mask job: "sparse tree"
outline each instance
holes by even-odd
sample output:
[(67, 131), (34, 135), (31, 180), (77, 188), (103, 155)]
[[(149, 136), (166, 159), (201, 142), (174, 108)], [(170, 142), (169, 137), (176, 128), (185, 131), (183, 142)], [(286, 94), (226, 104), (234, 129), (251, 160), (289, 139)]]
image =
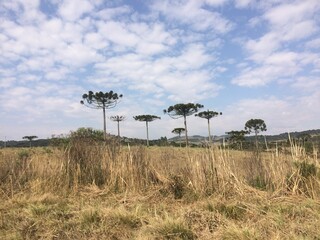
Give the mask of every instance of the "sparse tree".
[[(173, 132), (171, 133), (178, 134), (179, 138), (179, 141), (181, 137), (181, 133), (185, 132), (185, 128), (175, 128), (171, 131)], [(180, 142), (180, 148), (181, 146), (181, 140)]]
[(32, 135), (34, 136), (24, 136), (23, 139), (25, 139), (29, 140), (29, 147), (33, 146), (32, 145), (33, 138), (34, 139), (38, 138), (39, 137)]
[(245, 140), (245, 135), (249, 133), (248, 132), (243, 130), (239, 131), (230, 131), (225, 133), (229, 135), (229, 140), (230, 142), (235, 144), (239, 144), (240, 148), (241, 151), (242, 149), (242, 142), (246, 141)]
[(209, 142), (212, 142), (210, 128), (210, 119), (214, 117), (216, 117), (223, 114), (221, 113), (223, 112), (217, 112), (208, 110), (206, 111), (200, 112), (194, 116), (196, 116), (202, 118), (207, 119), (208, 126)]
[(260, 119), (251, 119), (247, 121), (245, 125), (245, 130), (249, 133), (255, 133), (255, 140), (256, 148), (258, 151), (258, 133), (263, 131), (267, 131), (267, 128), (265, 123), (264, 120)]
[(171, 118), (176, 119), (183, 117), (184, 118), (185, 134), (186, 142), (186, 146), (190, 145), (189, 144), (188, 139), (188, 135), (187, 126), (186, 117), (192, 115), (197, 112), (198, 112), (199, 109), (204, 107), (203, 105), (196, 103), (197, 104), (191, 103), (189, 103), (185, 104), (181, 103), (169, 107), (168, 109), (163, 110), (165, 114), (168, 114)]
[(104, 134), (104, 140), (106, 140), (106, 112), (105, 114), (106, 109), (114, 108), (122, 97), (123, 96), (122, 94), (118, 95), (118, 94), (113, 92), (113, 91), (103, 93), (102, 91), (94, 93), (92, 91), (88, 91), (88, 93), (83, 94), (82, 99), (84, 99), (80, 101), (80, 103), (90, 108), (97, 109), (102, 109), (103, 111)]
[(157, 119), (161, 119), (160, 117), (153, 115), (139, 115), (132, 117), (137, 121), (141, 121), (146, 122), (147, 139), (147, 146), (149, 146), (149, 138), (148, 123), (153, 121)]
[(115, 115), (116, 116), (111, 116), (110, 118), (112, 121), (116, 121), (117, 123), (118, 135), (119, 140), (120, 138), (120, 122), (125, 120), (126, 118), (125, 116), (121, 116)]

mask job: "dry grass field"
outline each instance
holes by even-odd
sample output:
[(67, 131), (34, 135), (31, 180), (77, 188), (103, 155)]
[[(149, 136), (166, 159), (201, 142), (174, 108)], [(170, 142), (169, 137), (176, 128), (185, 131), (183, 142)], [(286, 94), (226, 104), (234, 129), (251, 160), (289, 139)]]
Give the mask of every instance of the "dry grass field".
[(307, 155), (302, 147), (294, 144), (286, 152), (274, 151), (260, 153), (222, 149), (217, 147), (193, 149), (162, 147), (139, 147), (119, 146), (114, 143), (104, 145), (98, 143), (74, 140), (65, 148), (52, 147), (47, 148), (13, 149), (0, 149), (0, 239), (289, 239), (320, 239), (320, 181), (319, 160), (316, 149), (313, 154)]

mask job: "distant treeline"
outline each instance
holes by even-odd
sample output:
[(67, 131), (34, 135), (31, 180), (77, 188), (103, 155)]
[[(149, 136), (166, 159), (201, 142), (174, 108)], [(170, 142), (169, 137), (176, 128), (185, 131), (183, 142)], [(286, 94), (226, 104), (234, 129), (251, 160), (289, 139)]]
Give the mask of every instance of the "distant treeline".
[[(315, 130), (310, 130), (298, 132), (290, 132), (291, 139), (298, 139), (304, 137), (309, 137), (311, 141), (320, 141), (320, 128)], [(150, 140), (150, 146), (165, 146), (170, 145), (177, 146), (180, 141), (183, 143), (185, 139), (181, 138), (175, 137), (168, 139), (165, 137), (161, 137), (160, 139)], [(54, 137), (50, 139), (38, 139), (32, 141), (32, 147), (44, 147), (54, 145), (57, 139), (68, 141), (68, 136), (62, 136), (58, 137)], [(7, 147), (30, 147), (30, 142), (25, 140), (17, 141), (10, 140), (5, 142), (0, 140), (0, 148)], [(288, 133), (282, 133), (278, 135), (266, 135), (266, 140), (269, 142), (288, 141)], [(121, 140), (122, 144), (127, 144), (134, 145), (145, 144), (146, 140), (142, 139), (122, 137)], [(207, 141), (208, 137), (198, 136), (200, 135), (190, 136), (190, 143), (194, 145), (199, 145), (199, 143)], [(223, 138), (227, 143), (228, 139), (228, 135), (211, 137), (217, 142), (223, 143)], [(246, 136), (245, 139), (250, 142), (254, 140), (254, 136)], [(264, 141), (264, 137), (260, 136), (258, 141), (263, 142)]]
[[(319, 139), (320, 135), (320, 129), (315, 129), (317, 130), (309, 130), (298, 132), (290, 132), (290, 137), (293, 139), (301, 138), (301, 137), (310, 135), (310, 138), (315, 139)], [(278, 135), (266, 135), (268, 141), (283, 141), (288, 139), (288, 133), (282, 133)]]

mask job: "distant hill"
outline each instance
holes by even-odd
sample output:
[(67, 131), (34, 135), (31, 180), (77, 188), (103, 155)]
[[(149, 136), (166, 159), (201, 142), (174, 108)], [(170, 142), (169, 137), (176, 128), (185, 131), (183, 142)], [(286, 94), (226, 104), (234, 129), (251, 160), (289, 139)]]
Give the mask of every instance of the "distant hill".
[[(309, 130), (298, 132), (289, 132), (290, 136), (292, 139), (297, 138), (300, 136), (306, 135), (310, 135), (312, 139), (319, 138), (320, 138), (320, 129), (315, 129), (317, 130)], [(268, 141), (284, 141), (288, 140), (288, 133), (280, 133), (282, 134), (274, 135), (266, 135), (267, 142)], [(192, 135), (194, 136), (189, 136), (189, 139), (190, 143), (197, 144), (208, 141), (208, 137), (206, 137), (198, 135)], [(212, 136), (213, 141), (216, 142), (222, 142), (223, 140), (228, 138), (228, 135), (223, 135), (219, 136)], [(179, 140), (178, 136), (168, 139), (168, 141), (181, 142), (179, 141), (185, 142), (183, 134)], [(250, 141), (254, 141), (255, 136), (250, 135), (252, 136), (245, 136), (246, 140)], [(265, 140), (260, 138), (260, 142)]]
[[(320, 129), (315, 129), (317, 130), (309, 130), (298, 132), (291, 132), (289, 133), (291, 138), (299, 138), (301, 136), (306, 135), (310, 135), (311, 138), (316, 138), (320, 137)], [(288, 133), (282, 133), (278, 135), (266, 135), (268, 141), (276, 141), (287, 140), (288, 138)]]
[[(307, 135), (311, 136), (311, 139), (315, 139), (320, 141), (320, 129), (313, 130), (309, 130), (297, 132), (290, 132), (290, 136), (292, 139), (297, 138), (300, 136)], [(24, 141), (9, 141), (5, 142), (0, 140), (0, 148), (5, 147), (3, 146), (10, 147), (29, 147), (29, 141), (22, 140)], [(283, 133), (276, 135), (266, 135), (267, 142), (274, 141), (284, 141), (288, 140), (288, 133)], [(197, 145), (204, 142), (208, 141), (208, 137), (197, 135), (192, 135), (194, 136), (189, 136), (189, 140), (191, 144), (195, 144)], [(177, 143), (186, 141), (183, 134), (179, 140), (178, 136), (169, 139), (163, 138), (156, 140), (151, 140), (156, 144), (160, 144), (164, 141), (173, 142)], [(38, 139), (32, 141), (32, 146), (36, 147), (45, 146), (50, 146), (50, 139)], [(222, 142), (223, 140), (228, 138), (228, 135), (222, 135), (220, 136), (212, 136), (213, 142)], [(124, 139), (128, 139), (126, 141), (134, 143), (139, 143), (144, 144), (145, 140), (141, 139), (129, 138), (124, 137)], [(254, 136), (246, 136), (247, 141), (254, 141)], [(263, 138), (260, 138), (260, 141), (263, 141)]]

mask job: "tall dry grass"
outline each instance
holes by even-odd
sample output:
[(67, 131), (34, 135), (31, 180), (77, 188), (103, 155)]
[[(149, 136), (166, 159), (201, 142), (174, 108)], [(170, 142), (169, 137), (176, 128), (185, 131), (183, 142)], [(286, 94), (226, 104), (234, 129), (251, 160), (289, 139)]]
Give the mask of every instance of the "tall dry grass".
[(156, 189), (162, 194), (172, 195), (176, 198), (187, 196), (201, 197), (216, 194), (224, 195), (237, 194), (243, 194), (248, 189), (254, 189), (283, 194), (300, 194), (313, 198), (318, 198), (320, 193), (319, 164), (316, 151), (311, 155), (307, 155), (301, 146), (291, 142), (289, 154), (286, 150), (282, 152), (277, 150), (266, 152), (237, 151), (215, 146), (208, 148), (190, 149), (166, 147), (146, 148), (142, 146), (135, 147), (125, 146), (120, 146), (117, 141), (110, 140), (107, 144), (90, 139), (74, 138), (65, 148), (3, 149), (0, 154), (0, 180), (1, 192), (9, 197), (21, 191), (46, 191), (66, 193), (76, 191), (80, 188), (89, 185), (95, 185), (107, 192), (115, 193), (128, 191), (140, 193)]

